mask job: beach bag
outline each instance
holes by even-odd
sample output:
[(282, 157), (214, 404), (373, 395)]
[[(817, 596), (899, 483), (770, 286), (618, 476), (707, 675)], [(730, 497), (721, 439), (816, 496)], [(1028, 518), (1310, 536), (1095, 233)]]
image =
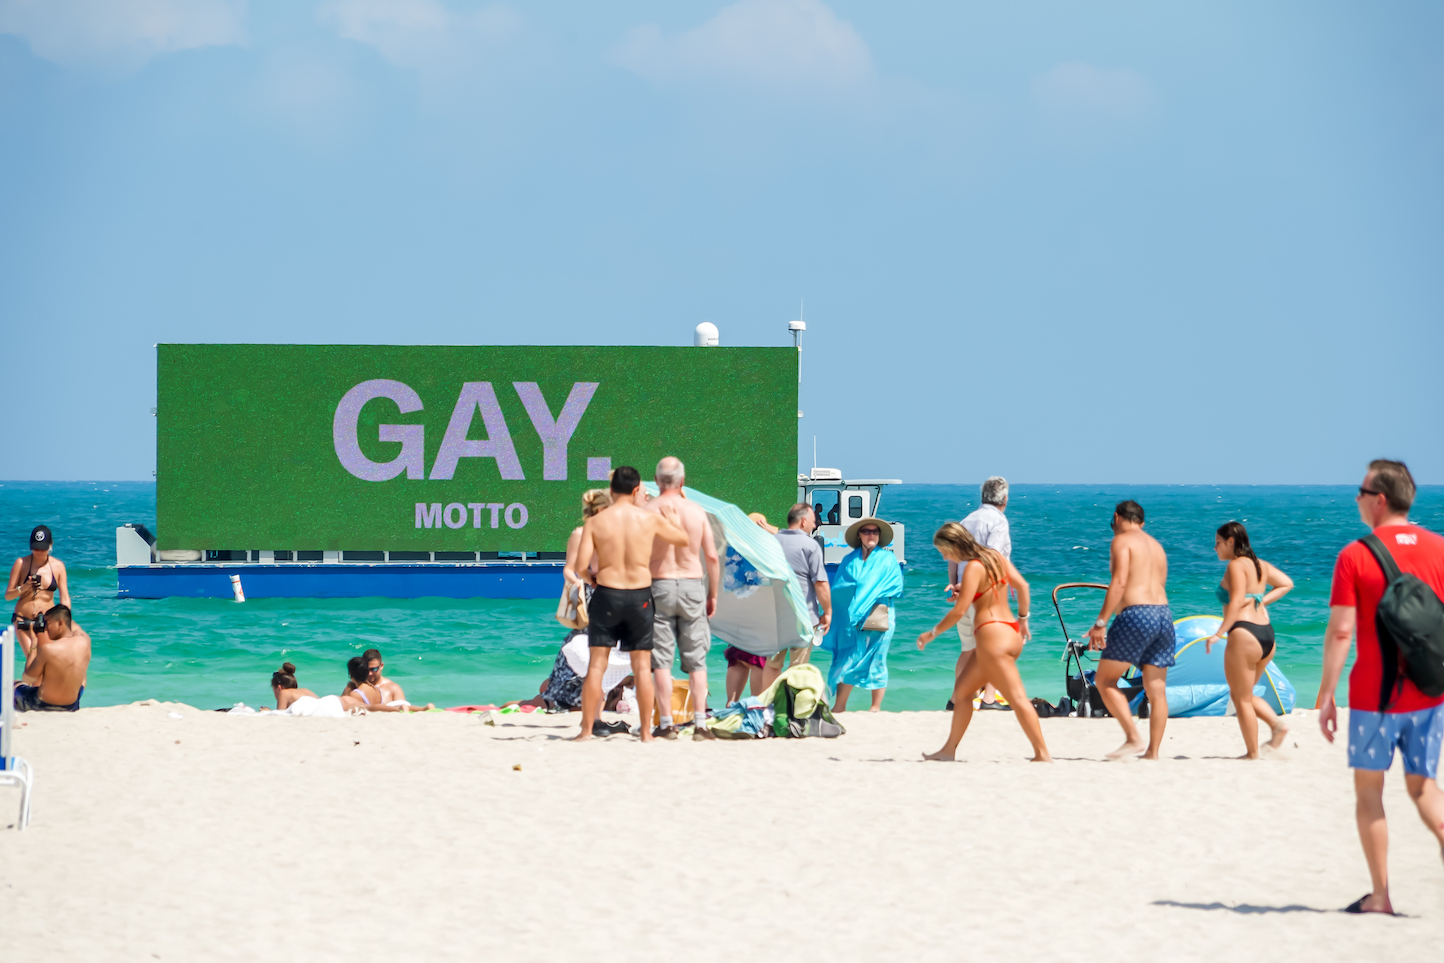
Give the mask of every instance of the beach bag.
[(796, 689), (783, 683), (773, 701), (774, 714), (773, 736), (789, 738), (801, 738), (810, 737), (835, 738), (845, 733), (843, 726), (837, 722), (826, 703), (819, 700), (809, 717), (801, 718), (794, 715)]
[(877, 604), (862, 623), (861, 630), (867, 632), (888, 632), (890, 627), (888, 606), (882, 604)]
[[(690, 691), (690, 680), (684, 680), (674, 679), (671, 699), (673, 726), (680, 727), (693, 720), (694, 714)], [(654, 726), (660, 725), (661, 713), (654, 700), (654, 704), (651, 712)]]
[(1375, 624), (1381, 650), (1383, 669), (1380, 711), (1385, 711), (1403, 683), (1398, 677), (1401, 658), (1403, 674), (1429, 699), (1444, 695), (1444, 604), (1431, 586), (1413, 574), (1401, 571), (1384, 542), (1373, 533), (1360, 540), (1370, 550), (1384, 574), (1386, 587), (1376, 609)]
[(583, 586), (580, 581), (564, 585), (555, 618), (563, 625), (571, 629), (585, 629), (589, 623)]

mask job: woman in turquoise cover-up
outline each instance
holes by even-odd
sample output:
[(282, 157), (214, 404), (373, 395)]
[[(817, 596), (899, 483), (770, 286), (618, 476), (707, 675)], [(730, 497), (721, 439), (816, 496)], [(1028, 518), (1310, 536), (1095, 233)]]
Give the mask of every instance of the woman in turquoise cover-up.
[[(879, 711), (888, 681), (887, 652), (896, 627), (894, 603), (903, 596), (904, 584), (901, 566), (893, 552), (884, 550), (893, 538), (891, 526), (877, 518), (865, 518), (853, 524), (846, 533), (846, 541), (855, 549), (842, 560), (832, 581), (833, 610), (837, 615), (821, 647), (833, 654), (828, 683), (835, 693), (834, 712), (844, 712), (851, 689), (856, 686), (871, 690), (871, 711)], [(886, 632), (862, 630), (862, 624), (878, 604), (887, 606), (888, 627)]]

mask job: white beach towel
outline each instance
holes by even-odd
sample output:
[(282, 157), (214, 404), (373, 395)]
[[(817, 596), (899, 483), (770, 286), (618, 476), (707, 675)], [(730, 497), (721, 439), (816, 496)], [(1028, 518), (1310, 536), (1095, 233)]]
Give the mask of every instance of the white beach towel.
[(341, 702), (340, 697), (336, 695), (327, 695), (319, 698), (307, 696), (300, 696), (287, 710), (275, 714), (298, 716), (306, 716), (334, 718), (346, 717), (347, 713)]

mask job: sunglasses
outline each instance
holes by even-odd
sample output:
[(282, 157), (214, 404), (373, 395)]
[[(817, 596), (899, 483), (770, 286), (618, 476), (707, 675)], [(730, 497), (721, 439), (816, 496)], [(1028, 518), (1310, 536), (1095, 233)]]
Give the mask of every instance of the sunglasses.
[(1373, 490), (1360, 486), (1358, 489), (1358, 493), (1356, 499), (1368, 496), (1382, 495), (1383, 493), (1379, 491)]
[(867, 527), (859, 530), (859, 534), (869, 534), (880, 535), (880, 529), (875, 527)]

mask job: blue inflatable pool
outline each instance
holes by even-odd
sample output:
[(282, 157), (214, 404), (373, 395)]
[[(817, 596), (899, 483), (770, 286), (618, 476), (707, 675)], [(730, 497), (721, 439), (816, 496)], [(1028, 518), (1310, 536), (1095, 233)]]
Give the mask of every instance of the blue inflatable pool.
[[(1222, 621), (1218, 616), (1196, 615), (1175, 620), (1176, 665), (1168, 670), (1167, 698), (1170, 717), (1234, 715), (1224, 669), (1224, 639), (1215, 644), (1211, 653), (1205, 651), (1204, 640), (1220, 628)], [(1275, 664), (1271, 663), (1253, 692), (1281, 714), (1291, 712), (1296, 704), (1296, 694), (1292, 685)], [(1141, 693), (1133, 699), (1131, 707), (1136, 711), (1145, 696)]]

